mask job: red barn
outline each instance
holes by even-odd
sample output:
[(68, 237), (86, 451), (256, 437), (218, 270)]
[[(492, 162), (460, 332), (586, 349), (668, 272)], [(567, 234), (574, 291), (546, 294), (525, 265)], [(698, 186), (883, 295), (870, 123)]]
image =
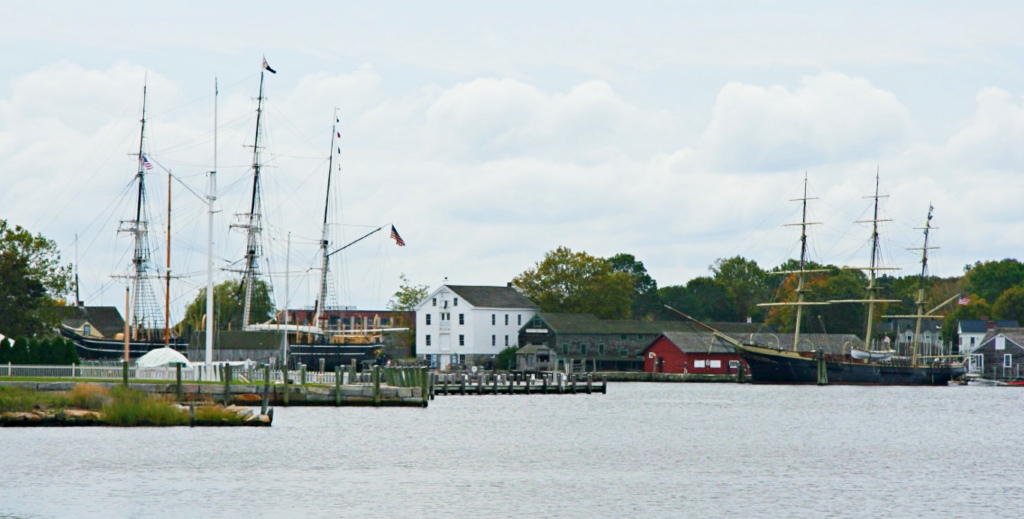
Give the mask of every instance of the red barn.
[(709, 333), (685, 332), (665, 332), (643, 351), (644, 372), (672, 373), (711, 374), (736, 374), (742, 362), (745, 371), (749, 372), (743, 360), (736, 354), (731, 345)]

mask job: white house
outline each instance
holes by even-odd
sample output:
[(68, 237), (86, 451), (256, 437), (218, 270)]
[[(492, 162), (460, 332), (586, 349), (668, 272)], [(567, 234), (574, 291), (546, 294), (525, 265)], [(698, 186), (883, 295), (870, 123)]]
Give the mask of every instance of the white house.
[(536, 305), (511, 287), (441, 285), (416, 306), (416, 333), (417, 355), (428, 362), (430, 366), (444, 369), (453, 364), (464, 365), (482, 364), (509, 346), (518, 347), (518, 329), (540, 311)]

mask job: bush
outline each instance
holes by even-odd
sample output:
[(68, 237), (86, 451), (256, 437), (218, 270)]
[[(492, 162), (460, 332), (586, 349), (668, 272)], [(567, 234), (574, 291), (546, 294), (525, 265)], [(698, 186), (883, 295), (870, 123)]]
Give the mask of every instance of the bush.
[(96, 384), (84, 383), (79, 383), (68, 393), (68, 398), (70, 406), (78, 409), (101, 410), (104, 405), (112, 401), (109, 390), (102, 386)]

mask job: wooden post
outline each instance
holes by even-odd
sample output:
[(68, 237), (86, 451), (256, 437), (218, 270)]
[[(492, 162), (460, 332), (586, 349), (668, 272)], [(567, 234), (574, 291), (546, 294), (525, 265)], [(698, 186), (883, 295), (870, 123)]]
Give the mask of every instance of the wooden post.
[(462, 395), (466, 395), (466, 380), (465, 376), (463, 376), (460, 381), (460, 387)]
[(374, 402), (375, 406), (379, 406), (381, 402), (381, 368), (378, 366), (374, 366), (372, 371), (372, 375), (374, 392)]
[(484, 378), (483, 374), (481, 373), (478, 377), (477, 390), (477, 394), (483, 394)]
[(128, 388), (129, 385), (129, 364), (127, 360), (123, 360), (122, 363), (122, 371), (123, 385)]
[(176, 393), (177, 401), (180, 402), (183, 400), (182, 373), (182, 363), (175, 363), (176, 373)]
[(531, 386), (531, 377), (527, 376), (525, 378), (525, 392), (528, 396), (530, 394)]
[(498, 377), (496, 373), (494, 373), (491, 375), (493, 378), (492, 382), (493, 384), (493, 394), (497, 395), (498, 393)]
[(195, 425), (195, 408), (194, 404), (190, 404), (189, 409), (190, 427), (194, 427)]
[(269, 363), (263, 365), (263, 373), (264, 381), (263, 392), (261, 402), (261, 414), (266, 416), (269, 405), (269, 393), (270, 371), (270, 367)]
[(325, 372), (325, 363), (326, 359), (322, 357), (319, 360), (319, 372)]
[(745, 368), (744, 364), (741, 359), (738, 366), (737, 379), (738, 384), (739, 383), (744, 383), (745, 373)]
[(546, 375), (542, 375), (542, 394), (547, 394), (548, 392), (548, 379)]
[(223, 399), (224, 405), (230, 405), (232, 399), (230, 390), (232, 374), (232, 365), (225, 363), (224, 368), (224, 392)]
[(592, 387), (593, 377), (592, 372), (587, 374), (586, 387), (586, 394), (589, 394), (588, 395), (592, 393)]
[(335, 402), (336, 406), (340, 406), (342, 402), (342, 370), (340, 365), (335, 367)]
[(577, 392), (577, 377), (574, 373), (571, 377), (571, 390), (572, 394), (576, 394)]
[(303, 387), (306, 383), (306, 365), (301, 363), (300, 368), (300, 383)]
[(289, 382), (290, 384), (289, 376), (289, 372), (287, 364), (282, 364), (283, 384), (282, 404), (285, 406), (289, 405), (290, 396), (289, 395), (290, 391)]
[(423, 400), (423, 407), (426, 407), (431, 396), (430, 383), (430, 375), (427, 368), (423, 367), (418, 370), (420, 378), (421, 385), (421, 392)]
[(823, 350), (818, 350), (816, 357), (817, 359), (817, 385), (828, 385), (827, 368), (824, 352)]
[(510, 376), (508, 382), (508, 394), (514, 394), (514, 377)]

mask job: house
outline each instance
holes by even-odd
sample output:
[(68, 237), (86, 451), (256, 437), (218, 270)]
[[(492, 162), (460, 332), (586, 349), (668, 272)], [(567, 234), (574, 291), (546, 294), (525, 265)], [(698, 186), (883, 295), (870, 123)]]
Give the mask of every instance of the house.
[(469, 286), (445, 284), (433, 291), (415, 307), (417, 356), (433, 368), (446, 369), (452, 365), (475, 365), (487, 363), (506, 347), (516, 347), (520, 346), (518, 330), (535, 316), (539, 308), (511, 286)]
[(982, 340), (988, 332), (995, 328), (1014, 328), (1019, 327), (1019, 323), (1015, 321), (970, 320), (962, 320), (958, 322), (957, 332), (959, 339), (958, 343), (960, 355), (968, 355), (973, 353), (980, 345)]
[(556, 352), (544, 345), (528, 345), (520, 348), (516, 353), (516, 365), (518, 369), (529, 371), (551, 371), (556, 369), (557, 359)]
[(125, 321), (116, 307), (108, 306), (75, 306), (64, 308), (62, 322), (63, 326), (84, 337), (99, 339), (108, 339), (119, 340), (124, 338)]
[[(601, 320), (590, 314), (540, 313), (519, 330), (519, 343), (525, 346), (542, 345), (553, 351), (566, 368), (599, 371), (641, 371), (644, 367), (644, 351), (661, 335), (667, 331), (695, 332), (694, 324), (682, 321)], [(716, 323), (714, 327), (730, 332), (752, 332), (760, 326), (741, 323)]]
[(1019, 379), (1024, 377), (1024, 328), (1017, 327), (997, 328), (988, 331), (982, 340), (978, 341), (978, 345), (970, 354), (967, 360), (967, 368), (969, 373), (975, 373), (986, 378), (1001, 380)]
[(682, 332), (668, 331), (661, 334), (643, 352), (644, 372), (710, 374), (737, 374), (742, 363), (745, 373), (750, 371), (730, 344), (709, 332)]

